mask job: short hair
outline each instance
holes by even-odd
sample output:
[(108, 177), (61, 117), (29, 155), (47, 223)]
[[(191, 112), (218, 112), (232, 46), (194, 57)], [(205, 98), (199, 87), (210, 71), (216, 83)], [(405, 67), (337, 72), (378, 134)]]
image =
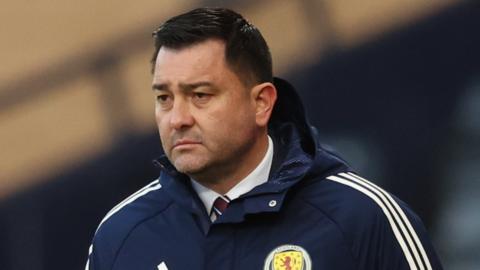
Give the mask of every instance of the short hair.
[(273, 82), (272, 63), (270, 51), (266, 42), (258, 29), (239, 14), (231, 10), (224, 8), (198, 8), (171, 18), (162, 24), (153, 34), (155, 45), (155, 50), (151, 61), (152, 65), (152, 72), (154, 71), (157, 55), (161, 47), (165, 47), (175, 49), (180, 49), (200, 43), (209, 39), (219, 39), (225, 42), (225, 57), (228, 65), (246, 85), (265, 82)]

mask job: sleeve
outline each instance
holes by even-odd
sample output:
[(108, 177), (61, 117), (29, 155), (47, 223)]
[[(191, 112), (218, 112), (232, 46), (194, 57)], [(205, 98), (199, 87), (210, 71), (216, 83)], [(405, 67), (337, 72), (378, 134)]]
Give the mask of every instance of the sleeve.
[(93, 248), (93, 244), (92, 244), (89, 249), (88, 256), (85, 268), (85, 270), (96, 270), (97, 268), (95, 266), (94, 259)]
[(390, 206), (380, 207), (381, 211), (376, 213), (373, 224), (370, 228), (366, 228), (366, 233), (369, 237), (360, 242), (359, 247), (368, 252), (363, 252), (359, 249), (360, 259), (360, 264), (363, 265), (362, 269), (377, 269), (381, 270), (404, 269), (419, 269), (432, 270), (443, 269), (423, 224), (419, 217), (406, 205), (402, 202), (392, 197)]
[(100, 228), (97, 232), (94, 237), (91, 245), (88, 251), (88, 258), (86, 263), (85, 270), (111, 270), (116, 257), (118, 242), (115, 240), (122, 241), (122, 237), (114, 237), (110, 235), (106, 235), (104, 231)]
[(107, 261), (105, 257), (100, 256), (98, 248), (94, 245), (93, 241), (92, 244), (89, 249), (89, 253), (85, 268), (85, 270), (110, 270), (112, 267), (107, 265)]
[(337, 217), (340, 222), (343, 231), (349, 240), (352, 253), (359, 269), (396, 270), (412, 269), (419, 270), (433, 270), (443, 269), (420, 218), (404, 203), (374, 184), (352, 173), (343, 173), (327, 178), (344, 187), (342, 194), (341, 210)]

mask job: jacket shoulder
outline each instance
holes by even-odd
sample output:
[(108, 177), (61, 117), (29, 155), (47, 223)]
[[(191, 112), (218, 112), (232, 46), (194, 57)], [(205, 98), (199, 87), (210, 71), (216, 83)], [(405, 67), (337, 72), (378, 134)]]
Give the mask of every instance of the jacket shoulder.
[(432, 265), (437, 266), (438, 260), (420, 218), (404, 203), (378, 186), (351, 172), (341, 172), (310, 183), (305, 199), (312, 206), (322, 212), (340, 230), (350, 247), (352, 255), (357, 261), (358, 265), (362, 265), (369, 269), (403, 269), (409, 267), (408, 269), (431, 269)]
[(101, 231), (114, 230), (123, 226), (136, 223), (146, 218), (152, 214), (158, 211), (162, 204), (168, 204), (169, 200), (165, 200), (165, 196), (158, 196), (162, 191), (162, 186), (157, 179), (131, 195), (115, 206), (107, 213), (98, 226), (96, 233), (97, 234)]
[[(141, 223), (156, 215), (168, 206), (172, 202), (167, 196), (163, 196), (162, 186), (157, 179), (128, 197), (111, 209), (101, 221), (95, 233), (89, 253), (89, 264), (106, 266), (114, 262), (116, 254), (132, 230), (133, 230)], [(94, 269), (98, 267), (92, 267), (89, 269)]]

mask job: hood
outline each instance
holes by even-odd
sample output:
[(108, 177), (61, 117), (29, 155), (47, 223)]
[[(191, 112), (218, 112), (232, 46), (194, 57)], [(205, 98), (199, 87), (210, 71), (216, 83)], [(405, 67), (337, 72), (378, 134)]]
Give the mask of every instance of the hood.
[(279, 78), (274, 78), (274, 84), (277, 89), (277, 100), (269, 124), (269, 132), (274, 140), (276, 153), (271, 173), (271, 178), (281, 174), (280, 172), (285, 170), (286, 167), (291, 167), (292, 162), (301, 160), (302, 165), (297, 167), (303, 167), (304, 174), (317, 175), (328, 174), (336, 170), (348, 168), (346, 162), (335, 154), (323, 148), (319, 140), (319, 134), (316, 128), (310, 125), (307, 118), (304, 106), (296, 90), (290, 83), (283, 79)]
[(293, 86), (290, 83), (283, 79), (275, 77), (274, 80), (274, 84), (277, 90), (277, 100), (273, 110), (269, 125), (269, 130), (271, 134), (276, 134), (281, 133), (279, 129), (287, 123), (291, 124), (296, 130), (301, 141), (301, 148), (307, 153), (313, 156), (315, 151), (316, 145), (315, 139), (312, 135), (311, 127), (307, 121), (305, 110), (300, 98)]

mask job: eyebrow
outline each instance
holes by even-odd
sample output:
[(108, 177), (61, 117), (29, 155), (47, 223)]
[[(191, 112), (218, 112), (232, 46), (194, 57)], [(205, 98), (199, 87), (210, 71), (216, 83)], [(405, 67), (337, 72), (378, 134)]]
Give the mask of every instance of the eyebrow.
[[(180, 89), (185, 92), (190, 92), (200, 87), (209, 87), (213, 89), (217, 89), (211, 82), (207, 81), (199, 81), (201, 82), (192, 83), (188, 84), (182, 83), (179, 84)], [(152, 90), (161, 90), (159, 91), (166, 90), (164, 91), (169, 90), (170, 86), (166, 83), (162, 83), (158, 84), (153, 84), (152, 86)]]

